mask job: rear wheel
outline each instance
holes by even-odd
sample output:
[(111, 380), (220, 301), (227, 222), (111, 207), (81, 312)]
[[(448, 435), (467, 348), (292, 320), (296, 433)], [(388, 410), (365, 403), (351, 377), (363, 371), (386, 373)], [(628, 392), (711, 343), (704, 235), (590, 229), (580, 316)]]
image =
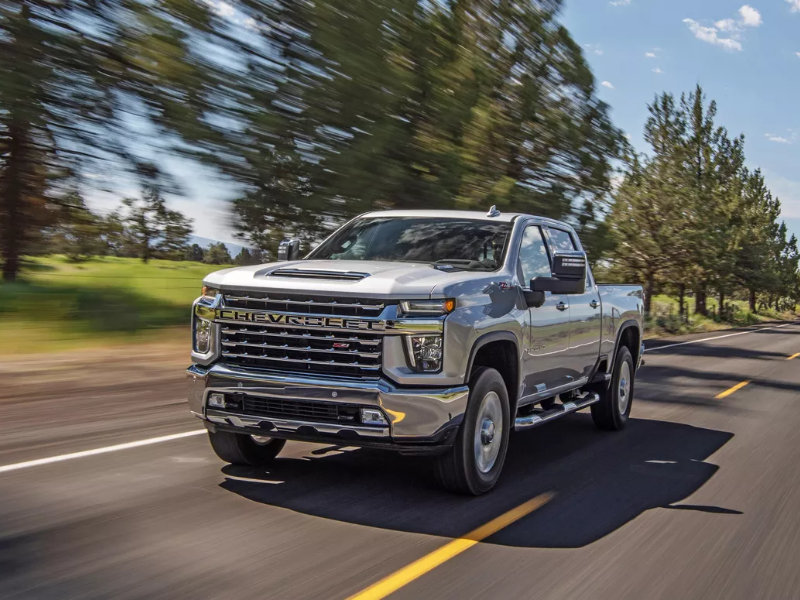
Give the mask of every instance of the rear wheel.
[(261, 466), (271, 463), (285, 445), (285, 440), (259, 436), (253, 436), (246, 434), (239, 434), (222, 431), (213, 432), (208, 431), (209, 438), (212, 448), (219, 458), (228, 463), (239, 465)]
[(635, 369), (633, 359), (630, 351), (626, 346), (622, 346), (618, 351), (615, 359), (611, 382), (608, 387), (600, 391), (600, 401), (591, 406), (591, 412), (595, 425), (599, 428), (605, 430), (621, 430), (626, 424), (630, 414), (634, 390), (634, 381)]
[(470, 397), (464, 419), (453, 446), (444, 454), (436, 458), (436, 472), (439, 482), (448, 490), (460, 493), (478, 495), (493, 489), (501, 473), (507, 451), (510, 427), (508, 395), (503, 378), (495, 369), (480, 367), (475, 370), (470, 381)]

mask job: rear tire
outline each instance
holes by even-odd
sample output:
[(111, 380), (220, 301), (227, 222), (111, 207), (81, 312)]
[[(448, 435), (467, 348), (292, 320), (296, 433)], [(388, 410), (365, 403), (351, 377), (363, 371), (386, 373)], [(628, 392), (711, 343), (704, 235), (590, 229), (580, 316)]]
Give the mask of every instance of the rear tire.
[(209, 439), (214, 452), (221, 460), (236, 465), (263, 466), (272, 462), (285, 445), (286, 441), (281, 439), (267, 438), (259, 438), (246, 434), (239, 434), (222, 431), (213, 432), (208, 431)]
[(635, 369), (633, 359), (630, 351), (625, 345), (618, 350), (614, 364), (611, 382), (607, 387), (599, 392), (600, 401), (591, 406), (591, 412), (595, 425), (602, 430), (622, 430), (625, 426), (630, 414), (634, 391)]
[(453, 492), (472, 495), (480, 495), (492, 489), (499, 478), (505, 459), (508, 445), (510, 428), (510, 416), (508, 394), (503, 378), (495, 369), (480, 367), (473, 372), (470, 382), (470, 394), (466, 412), (453, 446), (444, 454), (436, 458), (435, 470), (438, 481), (446, 489)]

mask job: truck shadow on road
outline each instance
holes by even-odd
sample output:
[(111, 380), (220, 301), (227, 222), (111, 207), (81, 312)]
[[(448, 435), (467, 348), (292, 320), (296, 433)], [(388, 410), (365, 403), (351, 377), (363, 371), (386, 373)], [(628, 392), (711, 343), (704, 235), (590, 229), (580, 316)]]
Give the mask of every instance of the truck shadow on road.
[(321, 449), (302, 458), (278, 459), (270, 471), (229, 466), (222, 469), (226, 478), (221, 487), (255, 502), (285, 508), (309, 515), (372, 527), (451, 537), (458, 537), (524, 501), (544, 492), (555, 492), (555, 497), (544, 507), (488, 539), (488, 543), (527, 547), (582, 547), (604, 537), (647, 510), (660, 507), (729, 515), (742, 514), (731, 508), (679, 503), (704, 485), (719, 468), (705, 460), (734, 436), (730, 433), (663, 421), (632, 419), (623, 433), (601, 433), (595, 430), (588, 414), (576, 414), (542, 429), (513, 435), (502, 479), (493, 493), (476, 498), (453, 495), (436, 488), (427, 459), (363, 449), (342, 452), (335, 448)]

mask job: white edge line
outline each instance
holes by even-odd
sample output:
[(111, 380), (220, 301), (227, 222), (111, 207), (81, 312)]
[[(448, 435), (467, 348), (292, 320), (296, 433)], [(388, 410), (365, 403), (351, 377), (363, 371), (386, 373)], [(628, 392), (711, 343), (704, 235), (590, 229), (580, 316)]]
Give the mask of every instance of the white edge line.
[(206, 429), (200, 429), (130, 442), (82, 451), (59, 455), (12, 464), (0, 466), (0, 473), (4, 473), (48, 464), (114, 452), (171, 441), (201, 434), (206, 433)]
[(735, 336), (749, 334), (759, 332), (764, 330), (781, 328), (791, 324), (786, 322), (785, 324), (774, 326), (764, 327), (752, 330), (705, 338), (660, 346), (653, 348), (645, 348), (644, 352), (651, 352), (684, 345), (703, 342)]

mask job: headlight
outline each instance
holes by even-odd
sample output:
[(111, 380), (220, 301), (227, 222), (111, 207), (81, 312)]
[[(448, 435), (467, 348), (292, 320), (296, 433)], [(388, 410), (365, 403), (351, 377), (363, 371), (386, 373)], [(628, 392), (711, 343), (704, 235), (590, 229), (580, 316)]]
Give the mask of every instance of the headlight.
[(211, 350), (212, 322), (200, 318), (196, 318), (194, 336), (194, 351), (200, 354), (206, 354)]
[(449, 313), (453, 311), (455, 307), (455, 299), (440, 299), (438, 300), (413, 300), (400, 302), (398, 316), (441, 316)]
[(218, 289), (203, 285), (202, 289), (201, 294), (202, 299), (206, 300), (213, 301), (220, 292)]
[(443, 350), (443, 339), (441, 335), (424, 335), (420, 336), (409, 336), (406, 338), (410, 362), (412, 367), (418, 371), (423, 372), (436, 372), (441, 370)]

